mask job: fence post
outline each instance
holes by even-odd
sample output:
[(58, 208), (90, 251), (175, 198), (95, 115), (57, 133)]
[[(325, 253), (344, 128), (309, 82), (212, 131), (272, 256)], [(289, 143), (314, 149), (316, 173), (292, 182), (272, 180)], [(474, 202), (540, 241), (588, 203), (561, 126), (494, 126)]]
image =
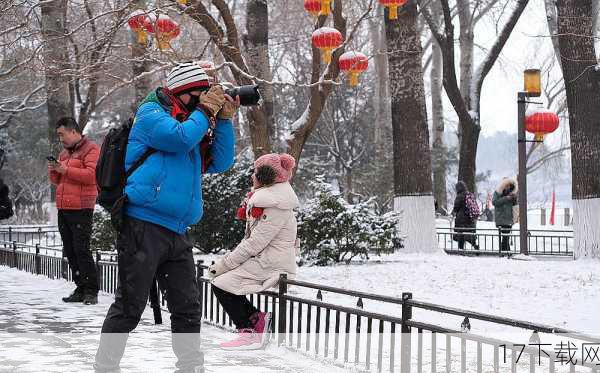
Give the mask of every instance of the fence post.
[(279, 280), (278, 299), (279, 303), (278, 308), (278, 313), (277, 317), (278, 321), (278, 340), (277, 342), (278, 346), (282, 345), (285, 340), (286, 327), (287, 313), (287, 306), (285, 298), (284, 298), (287, 292), (287, 274), (280, 274)]
[(40, 249), (39, 244), (36, 244), (35, 247), (35, 261), (34, 259), (35, 265), (35, 274), (39, 275), (40, 273), (41, 275), (41, 264)]
[(404, 292), (402, 295), (403, 304), (402, 302), (402, 314), (401, 337), (401, 373), (410, 373), (411, 367), (411, 327), (406, 324), (412, 317), (412, 306), (408, 303), (412, 298), (412, 293), (408, 292)]
[(569, 226), (571, 225), (570, 216), (570, 208), (565, 208), (564, 213), (564, 224), (565, 226)]
[(96, 254), (96, 265), (97, 277), (98, 285), (99, 289), (105, 291), (108, 287), (109, 286), (104, 286), (104, 280), (103, 278), (101, 265), (100, 263), (101, 259), (101, 255), (99, 251), (97, 249)]
[[(61, 272), (62, 278), (68, 281), (68, 262), (66, 257), (62, 256), (61, 257)], [(64, 251), (62, 254), (64, 255)]]
[(498, 228), (498, 234), (499, 250), (500, 256), (502, 253), (502, 233), (501, 228)]
[(8, 239), (9, 237), (8, 241), (11, 242), (12, 242), (12, 228), (13, 227), (9, 226), (8, 231)]
[(17, 242), (15, 241), (13, 241), (12, 254), (13, 258), (12, 263), (12, 268), (17, 268), (17, 252), (16, 254), (17, 248)]
[[(203, 310), (204, 304), (204, 288), (202, 280), (201, 280), (204, 275), (204, 268), (203, 266), (204, 260), (201, 259), (197, 261), (196, 266), (196, 277), (199, 295), (200, 311), (201, 318), (202, 320), (202, 315), (204, 315), (204, 308)], [(202, 322), (199, 324), (202, 325)]]

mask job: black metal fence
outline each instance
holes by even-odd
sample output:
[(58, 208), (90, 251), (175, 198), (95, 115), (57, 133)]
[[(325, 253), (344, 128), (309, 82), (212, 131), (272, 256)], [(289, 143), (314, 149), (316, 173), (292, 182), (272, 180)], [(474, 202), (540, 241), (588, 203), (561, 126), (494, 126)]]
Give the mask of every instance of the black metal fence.
[(58, 247), (62, 246), (62, 241), (57, 226), (49, 226), (32, 225), (28, 226), (0, 226), (0, 241), (22, 243), (32, 245), (38, 244), (45, 247)]
[[(600, 338), (549, 326), (462, 310), (414, 300), (411, 293), (405, 293), (399, 298), (342, 289), (301, 281), (292, 280), (281, 275), (278, 292), (266, 291), (249, 297), (257, 308), (273, 313), (273, 333), (278, 344), (299, 352), (363, 371), (410, 372), (521, 372), (525, 367), (531, 372), (539, 371), (554, 372), (563, 371), (600, 372), (600, 357), (594, 362), (579, 360), (578, 365), (555, 361), (556, 350), (548, 347), (551, 343), (541, 343), (541, 338), (548, 342), (560, 339), (562, 344), (584, 344), (600, 346)], [(216, 299), (209, 280), (203, 277), (201, 272), (199, 276), (203, 301), (203, 317), (205, 321), (224, 327), (231, 327), (232, 323)], [(470, 332), (472, 320), (502, 328), (531, 333), (529, 340), (513, 342), (497, 338), (486, 337)], [(445, 318), (457, 318), (460, 328), (453, 329), (415, 320), (413, 312), (417, 311), (442, 313)], [(315, 298), (293, 295), (289, 290), (294, 287), (316, 291)], [(385, 313), (365, 310), (366, 301), (380, 305), (387, 305)], [(352, 304), (341, 305), (323, 301), (325, 294), (334, 298), (338, 304), (344, 297), (352, 299)], [(199, 265), (199, 271), (203, 271), (206, 267)], [(396, 307), (397, 311), (390, 311), (390, 306)]]
[[(440, 227), (436, 229), (437, 235), (438, 246), (450, 254), (509, 255), (520, 253), (519, 230), (511, 230), (509, 234), (504, 233), (499, 229), (491, 229), (487, 228), (477, 229), (474, 234), (467, 229), (449, 227)], [(573, 230), (529, 230), (528, 239), (528, 250), (531, 255), (562, 256), (573, 256)], [(464, 250), (460, 250), (456, 241), (457, 235), (463, 235), (466, 237), (470, 237), (474, 236), (479, 247), (479, 250), (474, 250), (470, 244), (466, 241)], [(501, 243), (503, 238), (509, 238), (509, 251), (501, 251)]]
[[(600, 372), (600, 339), (564, 329), (443, 306), (414, 300), (411, 293), (403, 293), (401, 298), (348, 290), (290, 279), (282, 274), (277, 291), (266, 291), (250, 296), (250, 300), (260, 309), (273, 314), (273, 335), (278, 344), (292, 350), (360, 371), (395, 372), (521, 372), (525, 368), (530, 372)], [(0, 264), (51, 278), (64, 278), (71, 280), (67, 261), (51, 252), (55, 249), (12, 242), (0, 242)], [(224, 327), (232, 327), (232, 322), (216, 299), (209, 279), (204, 277), (206, 266), (199, 260), (197, 266), (197, 277), (199, 282), (203, 321)], [(99, 253), (95, 254), (101, 290), (112, 293), (116, 290), (118, 275), (116, 259), (112, 253)], [(587, 362), (583, 355), (574, 365), (558, 359), (556, 349), (547, 346), (558, 346), (558, 339), (561, 346), (576, 346), (581, 351), (586, 344), (597, 348), (587, 355), (598, 360)], [(472, 325), (486, 329), (483, 325), (492, 325), (497, 330), (515, 330), (529, 337), (528, 341), (487, 337), (470, 331)], [(419, 321), (424, 313), (442, 313), (444, 321), (456, 320), (457, 329)], [(367, 304), (375, 311), (365, 309)], [(314, 299), (308, 294), (315, 291)], [(332, 298), (327, 303), (325, 297)]]

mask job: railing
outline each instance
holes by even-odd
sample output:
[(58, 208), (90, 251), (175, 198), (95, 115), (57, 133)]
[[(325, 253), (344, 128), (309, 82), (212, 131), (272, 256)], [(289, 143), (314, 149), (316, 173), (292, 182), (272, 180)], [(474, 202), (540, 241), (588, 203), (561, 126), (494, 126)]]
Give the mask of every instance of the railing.
[[(467, 254), (510, 255), (520, 253), (519, 230), (512, 230), (507, 234), (503, 233), (500, 229), (479, 228), (473, 233), (467, 229), (444, 227), (437, 227), (437, 236), (438, 246), (450, 254)], [(573, 256), (573, 230), (529, 230), (528, 241), (529, 254), (534, 255), (561, 256)], [(459, 250), (458, 243), (455, 239), (456, 235), (464, 235), (465, 238), (474, 236), (479, 247), (479, 250), (474, 250), (470, 243), (465, 242), (465, 250)], [(501, 251), (501, 243), (502, 239), (508, 237), (510, 245), (508, 251)]]
[(38, 244), (47, 247), (57, 247), (62, 246), (62, 242), (58, 228), (55, 226), (35, 226), (0, 226), (0, 241), (23, 243), (25, 244), (34, 245)]
[[(250, 296), (250, 300), (260, 309), (273, 314), (273, 335), (278, 344), (292, 350), (320, 358), (361, 371), (418, 372), (521, 372), (525, 365), (531, 373), (536, 371), (558, 372), (567, 369), (571, 372), (600, 372), (599, 338), (559, 328), (438, 305), (414, 300), (411, 293), (403, 293), (400, 298), (342, 289), (291, 279), (282, 274), (277, 292), (268, 291)], [(53, 278), (65, 277), (70, 280), (68, 265), (63, 258), (41, 253), (52, 248), (5, 242), (0, 244), (0, 264)], [(203, 276), (206, 268), (200, 260), (197, 265), (197, 278), (200, 285), (200, 301), (204, 321), (224, 327), (232, 327), (231, 321), (216, 299), (210, 280)], [(112, 293), (117, 289), (118, 273), (114, 254), (96, 253), (96, 259), (101, 290)], [(566, 344), (580, 346), (597, 346), (587, 355), (598, 360), (588, 361), (582, 356), (576, 365), (557, 361), (558, 357), (557, 348), (551, 349), (542, 346), (558, 346), (558, 339), (562, 350)], [(490, 325), (497, 331), (515, 330), (529, 340), (511, 341), (470, 332), (473, 325), (484, 330)], [(426, 313), (442, 313), (444, 322), (455, 322), (459, 329), (419, 321)], [(313, 299), (306, 294), (313, 291), (317, 293)], [(374, 310), (366, 310), (367, 302)], [(323, 301), (326, 296), (330, 298), (329, 302)]]
[[(256, 307), (273, 313), (273, 331), (277, 343), (290, 349), (328, 360), (339, 365), (350, 366), (361, 371), (418, 372), (493, 372), (508, 371), (517, 372), (517, 367), (527, 366), (530, 372), (543, 368), (549, 372), (556, 372), (558, 363), (553, 359), (556, 352), (541, 346), (552, 345), (540, 342), (542, 338), (549, 342), (560, 338), (561, 343), (581, 343), (600, 346), (600, 339), (564, 329), (457, 309), (414, 300), (411, 293), (403, 293), (401, 299), (392, 297), (342, 289), (289, 279), (283, 274), (280, 278), (278, 292), (267, 291), (249, 297)], [(210, 281), (202, 276), (205, 267), (199, 264), (204, 321), (224, 327), (232, 327), (231, 322), (214, 295)], [(478, 320), (485, 324), (531, 333), (528, 345), (471, 333), (471, 320)], [(453, 329), (415, 320), (412, 313), (416, 310), (446, 314), (445, 320), (459, 316), (460, 328)], [(599, 372), (600, 366), (593, 363), (580, 361), (578, 365), (568, 366), (569, 371)], [(290, 286), (300, 289), (311, 289), (316, 292), (315, 299), (294, 295), (289, 292)], [(353, 305), (341, 305), (323, 301), (325, 293), (340, 302), (340, 298), (351, 297)], [(365, 310), (366, 301), (377, 304), (378, 308), (388, 310), (384, 313)]]

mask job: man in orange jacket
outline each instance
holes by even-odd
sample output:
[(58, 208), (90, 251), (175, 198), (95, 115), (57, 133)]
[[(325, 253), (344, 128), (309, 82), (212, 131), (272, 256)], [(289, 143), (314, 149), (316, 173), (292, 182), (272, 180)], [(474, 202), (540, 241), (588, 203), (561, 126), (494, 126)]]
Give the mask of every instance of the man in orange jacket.
[(63, 257), (67, 258), (76, 288), (70, 296), (62, 298), (64, 302), (82, 302), (86, 304), (97, 304), (98, 282), (95, 264), (90, 251), (90, 241), (92, 230), (92, 217), (97, 195), (95, 172), (99, 154), (99, 146), (83, 136), (78, 124), (73, 118), (66, 117), (60, 119), (56, 124), (56, 132), (64, 148), (60, 154), (58, 161), (49, 160), (48, 171), (50, 180), (56, 187), (56, 204), (58, 212), (58, 225), (63, 243)]

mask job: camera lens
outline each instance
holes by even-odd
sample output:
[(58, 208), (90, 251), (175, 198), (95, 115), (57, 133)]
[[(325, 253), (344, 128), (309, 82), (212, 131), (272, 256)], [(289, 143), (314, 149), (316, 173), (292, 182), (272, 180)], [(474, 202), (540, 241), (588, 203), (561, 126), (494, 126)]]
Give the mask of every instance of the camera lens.
[(246, 86), (236, 87), (225, 89), (225, 93), (235, 99), (236, 96), (239, 96), (241, 106), (250, 106), (257, 105), (260, 99), (260, 94), (258, 89), (258, 85), (244, 85)]

